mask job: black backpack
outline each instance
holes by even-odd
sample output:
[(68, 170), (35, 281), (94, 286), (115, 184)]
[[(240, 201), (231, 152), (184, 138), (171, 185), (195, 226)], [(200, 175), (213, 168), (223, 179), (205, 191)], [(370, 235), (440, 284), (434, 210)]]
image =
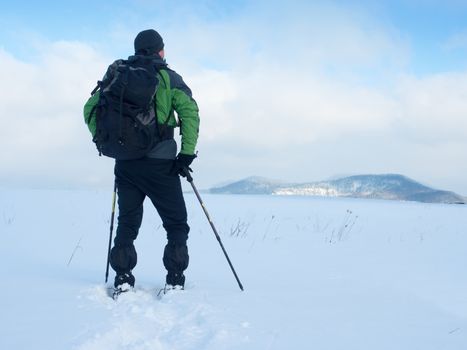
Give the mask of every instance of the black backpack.
[(96, 132), (93, 139), (100, 154), (119, 160), (125, 160), (142, 158), (153, 148), (157, 140), (157, 119), (155, 107), (155, 96), (159, 82), (157, 75), (157, 67), (150, 58), (133, 56), (126, 60), (117, 60), (109, 67), (102, 81), (99, 81), (92, 94), (100, 91), (99, 100), (96, 106)]

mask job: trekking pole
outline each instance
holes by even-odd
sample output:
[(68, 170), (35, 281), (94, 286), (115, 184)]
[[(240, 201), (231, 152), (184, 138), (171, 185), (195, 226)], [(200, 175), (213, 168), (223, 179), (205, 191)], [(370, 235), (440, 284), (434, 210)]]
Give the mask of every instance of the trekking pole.
[(110, 260), (111, 246), (113, 230), (115, 213), (116, 194), (117, 190), (117, 183), (115, 179), (114, 183), (114, 187), (112, 203), (112, 207), (110, 225), (110, 231), (108, 248), (107, 261), (105, 278), (105, 282), (106, 284), (108, 280), (109, 270)]
[(183, 169), (184, 172), (186, 176), (187, 180), (191, 185), (194, 191), (209, 222), (216, 237), (216, 238), (220, 245), (225, 256), (232, 271), (239, 286), (242, 291), (244, 290), (242, 283), (241, 283), (237, 274), (224, 247), (222, 243), (221, 239), (215, 227), (205, 206), (198, 191), (193, 182), (193, 179), (188, 169)]

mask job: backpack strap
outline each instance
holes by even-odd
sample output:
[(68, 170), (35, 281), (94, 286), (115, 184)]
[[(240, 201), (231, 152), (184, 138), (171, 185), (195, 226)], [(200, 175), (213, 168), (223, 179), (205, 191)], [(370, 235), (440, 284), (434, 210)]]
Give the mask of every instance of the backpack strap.
[(120, 109), (119, 131), (119, 133), (118, 142), (122, 145), (124, 144), (123, 135), (123, 127), (122, 129), (123, 123), (123, 99), (126, 88), (128, 84), (128, 77), (129, 67), (126, 67), (125, 71), (124, 72), (120, 72), (120, 74), (124, 74), (122, 80), (123, 87), (122, 88), (120, 95), (119, 103)]
[[(90, 112), (87, 120), (85, 121), (89, 124), (90, 121), (92, 116), (96, 109), (99, 104), (100, 103), (96, 103), (92, 108)], [(92, 90), (91, 95), (91, 96), (95, 95), (96, 92), (100, 89), (102, 85), (102, 81), (98, 80), (97, 83), (96, 87)]]
[(94, 95), (101, 86), (102, 85), (102, 81), (98, 80), (100, 81), (97, 81), (97, 83), (96, 87), (92, 90), (91, 95), (91, 96)]

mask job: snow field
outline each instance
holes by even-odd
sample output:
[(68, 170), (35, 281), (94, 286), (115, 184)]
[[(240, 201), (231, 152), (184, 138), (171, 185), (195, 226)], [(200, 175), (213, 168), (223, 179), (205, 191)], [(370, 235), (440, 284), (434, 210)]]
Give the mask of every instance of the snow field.
[(467, 279), (464, 271), (467, 260), (467, 207), (463, 206), (380, 201), (302, 197), (202, 195), (245, 289), (240, 291), (194, 194), (186, 194), (191, 230), (189, 245), (191, 262), (188, 270), (186, 290), (157, 298), (157, 291), (163, 287), (165, 274), (161, 260), (166, 237), (149, 200), (145, 205), (145, 216), (137, 243), (138, 265), (134, 271), (137, 280), (135, 293), (126, 293), (116, 302), (107, 297), (104, 279), (112, 192), (86, 191), (4, 190), (0, 192), (0, 258), (6, 268), (0, 291), (0, 348), (5, 349), (296, 349), (467, 349)]

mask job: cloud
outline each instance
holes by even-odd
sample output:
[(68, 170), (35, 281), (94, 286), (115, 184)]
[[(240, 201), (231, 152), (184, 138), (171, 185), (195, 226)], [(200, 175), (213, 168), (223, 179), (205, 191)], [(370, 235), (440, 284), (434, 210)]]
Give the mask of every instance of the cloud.
[(83, 43), (61, 41), (45, 45), (32, 62), (23, 62), (4, 50), (0, 50), (0, 73), (3, 82), (0, 97), (0, 122), (3, 126), (0, 130), (0, 137), (2, 144), (0, 151), (0, 161), (2, 165), (0, 176), (5, 184), (6, 178), (15, 183), (15, 178), (27, 178), (30, 183), (48, 182), (48, 186), (57, 181), (64, 183), (71, 179), (71, 183), (83, 176), (78, 166), (83, 160), (83, 150), (89, 150), (89, 135), (85, 134), (82, 112), (82, 107), (88, 96), (92, 86), (102, 74), (108, 61), (91, 47)]
[(467, 121), (465, 117), (467, 112), (467, 72), (452, 73), (452, 72), (432, 75), (421, 78), (410, 76), (405, 76), (400, 79), (396, 88), (396, 95), (398, 99), (398, 120), (401, 129), (404, 129), (409, 138), (416, 142), (429, 145), (436, 145), (455, 142), (465, 143), (467, 139)]
[[(211, 60), (223, 63), (224, 67), (198, 70), (193, 63), (178, 59), (176, 67), (188, 68), (186, 77), (191, 84), (202, 109), (201, 148), (203, 153), (199, 160), (213, 177), (221, 178), (225, 168), (241, 177), (254, 173), (304, 181), (350, 171), (383, 172), (402, 172), (428, 183), (438, 184), (467, 193), (467, 187), (462, 179), (467, 159), (467, 130), (464, 117), (467, 113), (465, 72), (449, 72), (420, 76), (410, 74), (409, 63), (411, 58), (410, 47), (399, 33), (370, 21), (362, 21), (360, 17), (340, 9), (330, 17), (320, 12), (304, 22), (304, 15), (292, 16), (298, 24), (280, 22), (281, 33), (270, 35), (268, 22), (270, 18), (259, 17), (254, 24), (244, 18), (245, 23), (231, 23), (221, 30), (217, 25), (196, 28), (195, 41), (190, 41), (188, 53), (200, 46)], [(213, 162), (201, 159), (203, 155), (223, 160)], [(442, 155), (441, 149), (451, 153)], [(278, 43), (284, 43), (278, 51)], [(182, 49), (177, 56), (182, 57)], [(243, 41), (237, 38), (249, 38)]]
[[(467, 127), (464, 117), (467, 113), (467, 72), (447, 72), (435, 75), (413, 76), (408, 69), (411, 58), (411, 47), (395, 29), (386, 27), (367, 14), (337, 5), (308, 5), (304, 2), (285, 9), (275, 2), (269, 7), (259, 4), (248, 5), (234, 17), (207, 21), (198, 17), (166, 19), (162, 32), (165, 40), (168, 60), (192, 88), (201, 110), (199, 156), (194, 166), (201, 187), (205, 187), (226, 179), (256, 174), (294, 181), (316, 180), (338, 173), (367, 172), (400, 172), (428, 183), (438, 184), (467, 193), (464, 177), (467, 161)], [(0, 74), (4, 77), (0, 102), (0, 123), (9, 126), (0, 129), (2, 167), (0, 177), (6, 183), (17, 179), (40, 182), (79, 184), (101, 184), (111, 182), (113, 161), (97, 157), (82, 118), (82, 107), (93, 85), (124, 46), (131, 48), (133, 36), (142, 28), (152, 27), (150, 19), (117, 26), (104, 37), (106, 44), (63, 41), (46, 43), (35, 51), (36, 60), (23, 61), (4, 50), (0, 51)]]
[(312, 3), (294, 1), (290, 4), (278, 2), (260, 2), (256, 1), (245, 7), (243, 13), (237, 17), (221, 22), (217, 21), (205, 22), (195, 18), (183, 19), (183, 25), (177, 22), (162, 28), (167, 36), (167, 46), (169, 53), (175, 48), (175, 57), (183, 57), (190, 53), (189, 58), (192, 62), (215, 62), (226, 66), (239, 68), (245, 65), (257, 65), (259, 60), (279, 61), (282, 65), (306, 65), (308, 69), (328, 67), (349, 69), (362, 68), (369, 69), (383, 65), (403, 65), (407, 60), (407, 42), (393, 29), (381, 25), (370, 16), (333, 3), (316, 2)]
[[(196, 21), (187, 23), (183, 28), (183, 34), (179, 27), (165, 29), (170, 40), (166, 40), (169, 59), (173, 58), (174, 66), (181, 70), (192, 85), (203, 112), (203, 127), (209, 140), (220, 139), (232, 141), (239, 137), (257, 147), (281, 148), (285, 145), (302, 145), (328, 137), (339, 137), (355, 130), (370, 130), (383, 127), (389, 123), (391, 110), (395, 108), (393, 98), (380, 88), (380, 80), (392, 75), (405, 65), (409, 55), (406, 43), (397, 36), (393, 37), (382, 26), (370, 19), (363, 21), (366, 17), (333, 5), (310, 6), (303, 3), (286, 9), (273, 2), (272, 7), (248, 8), (250, 14), (225, 23), (213, 23), (203, 24)], [(180, 40), (186, 32), (190, 32), (190, 41)], [(297, 126), (303, 132), (297, 134)]]
[[(219, 178), (226, 169), (242, 175), (253, 173), (265, 175), (272, 173), (274, 177), (293, 178), (303, 181), (322, 178), (334, 173), (353, 172), (402, 172), (429, 183), (440, 183), (452, 189), (453, 183), (462, 188), (467, 158), (467, 128), (465, 117), (467, 110), (467, 75), (463, 73), (448, 73), (419, 78), (409, 75), (401, 75), (394, 79), (389, 88), (377, 88), (349, 82), (343, 82), (324, 76), (314, 76), (287, 69), (278, 70), (264, 62), (261, 69), (239, 73), (200, 72), (199, 76), (190, 76), (193, 89), (196, 93), (203, 113), (201, 133), (201, 158), (209, 170)], [(219, 162), (211, 162), (210, 157), (220, 157), (224, 163), (219, 171)], [(298, 166), (302, 167), (298, 177), (294, 170)], [(445, 154), (440, 149), (450, 153)]]

